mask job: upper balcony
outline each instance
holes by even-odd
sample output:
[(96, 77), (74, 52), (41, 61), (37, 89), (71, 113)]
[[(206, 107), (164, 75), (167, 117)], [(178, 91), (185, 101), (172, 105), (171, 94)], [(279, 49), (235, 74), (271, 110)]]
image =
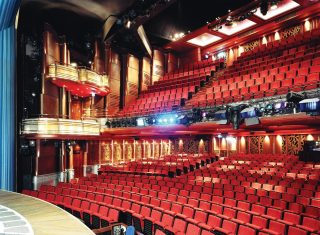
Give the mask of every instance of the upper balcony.
[(91, 70), (84, 68), (78, 68), (69, 65), (51, 64), (49, 67), (49, 71), (47, 77), (57, 86), (66, 88), (71, 94), (76, 95), (82, 97), (86, 97), (92, 95), (93, 93), (98, 95), (103, 96), (107, 95), (110, 91), (108, 84), (108, 77), (105, 75), (101, 75)]

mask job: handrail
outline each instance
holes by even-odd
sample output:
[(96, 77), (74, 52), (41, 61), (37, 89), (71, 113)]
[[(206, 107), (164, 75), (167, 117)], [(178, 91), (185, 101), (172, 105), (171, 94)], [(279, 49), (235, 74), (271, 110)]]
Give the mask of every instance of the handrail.
[(96, 85), (102, 87), (107, 87), (108, 85), (108, 78), (106, 74), (99, 74), (96, 72), (86, 68), (80, 67), (76, 67), (68, 65), (63, 65), (55, 63), (54, 64), (50, 64), (48, 68), (49, 68), (48, 77), (53, 78), (59, 78), (68, 80), (76, 82), (88, 82)]

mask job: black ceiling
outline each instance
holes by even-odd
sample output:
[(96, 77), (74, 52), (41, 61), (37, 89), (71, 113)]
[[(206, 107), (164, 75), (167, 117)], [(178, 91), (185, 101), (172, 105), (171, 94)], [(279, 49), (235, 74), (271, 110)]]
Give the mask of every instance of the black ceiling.
[[(141, 13), (156, 1), (154, 0), (53, 0), (23, 0), (20, 12), (26, 25), (31, 25), (37, 21), (45, 21), (52, 25), (59, 34), (63, 34), (68, 37), (81, 39), (86, 35), (96, 36), (101, 34), (102, 26), (106, 18), (110, 15), (116, 15), (120, 16), (127, 13), (132, 9), (141, 8)], [(198, 0), (194, 1), (188, 0), (162, 0), (164, 4), (173, 1), (169, 7), (153, 17), (149, 17), (143, 24), (148, 37), (153, 46), (162, 46), (170, 41), (170, 35), (179, 32), (187, 33), (188, 31), (192, 31), (206, 24), (207, 21), (213, 21), (216, 17), (226, 15), (229, 9), (234, 10), (253, 1), (251, 0)], [(135, 48), (136, 40), (130, 35), (133, 31), (125, 30), (115, 39), (123, 45), (117, 45), (119, 46)], [(124, 40), (118, 40), (124, 37)]]

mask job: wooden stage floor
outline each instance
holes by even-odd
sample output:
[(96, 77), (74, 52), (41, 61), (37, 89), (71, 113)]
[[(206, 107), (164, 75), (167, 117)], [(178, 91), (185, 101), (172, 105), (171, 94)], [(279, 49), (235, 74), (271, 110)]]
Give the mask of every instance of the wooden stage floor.
[[(32, 235), (32, 234), (39, 235), (92, 235), (95, 234), (78, 219), (67, 212), (56, 206), (42, 200), (18, 193), (3, 191), (0, 190), (0, 234), (14, 234), (21, 235), (19, 234)], [(24, 221), (25, 218), (28, 222)]]

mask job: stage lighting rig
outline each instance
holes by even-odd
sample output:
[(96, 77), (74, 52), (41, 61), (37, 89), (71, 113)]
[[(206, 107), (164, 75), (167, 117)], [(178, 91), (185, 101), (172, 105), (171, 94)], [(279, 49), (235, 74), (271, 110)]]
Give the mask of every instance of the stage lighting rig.
[(310, 99), (305, 99), (299, 102), (300, 110), (302, 112), (306, 112), (308, 114), (313, 116), (320, 115), (320, 99), (318, 98), (312, 98)]

